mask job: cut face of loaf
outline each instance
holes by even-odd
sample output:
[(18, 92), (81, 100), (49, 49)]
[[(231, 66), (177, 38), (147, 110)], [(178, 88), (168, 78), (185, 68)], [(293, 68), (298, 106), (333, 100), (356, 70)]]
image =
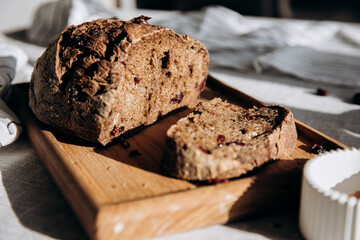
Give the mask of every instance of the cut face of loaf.
[(181, 119), (174, 125), (170, 127), (167, 133), (167, 146), (164, 157), (164, 169), (168, 175), (179, 178), (189, 180), (199, 180), (222, 179), (237, 177), (273, 159), (280, 159), (289, 156), (293, 151), (296, 145), (297, 135), (293, 114), (286, 108), (279, 106), (257, 107), (247, 110), (217, 98), (203, 104), (200, 102), (193, 112), (186, 117)]
[(29, 96), (31, 108), (39, 120), (68, 133), (105, 145), (115, 138), (127, 131), (143, 125), (152, 124), (161, 116), (183, 106), (194, 106), (200, 93), (204, 88), (207, 75), (209, 60), (208, 52), (202, 44), (186, 35), (182, 36), (167, 28), (148, 24), (147, 17), (141, 16), (130, 21), (107, 20), (101, 19), (75, 26), (68, 27), (54, 43), (50, 45), (41, 57), (37, 60), (31, 80)]

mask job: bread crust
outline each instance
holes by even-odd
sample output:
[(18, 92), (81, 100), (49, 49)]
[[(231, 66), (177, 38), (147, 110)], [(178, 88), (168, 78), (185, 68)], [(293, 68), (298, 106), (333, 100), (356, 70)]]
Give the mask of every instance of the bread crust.
[(64, 30), (58, 39), (50, 45), (36, 62), (31, 78), (29, 94), (29, 106), (39, 120), (60, 130), (91, 141), (105, 145), (129, 130), (145, 125), (154, 123), (159, 117), (184, 106), (193, 106), (204, 87), (206, 80), (209, 61), (209, 56), (206, 49), (202, 44), (186, 35), (182, 36), (167, 28), (159, 26), (154, 26), (147, 23), (148, 17), (142, 16), (128, 21), (101, 19), (84, 23), (77, 26), (71, 26)]
[[(249, 110), (242, 109), (234, 105), (223, 102), (219, 99), (214, 99), (201, 108), (202, 110), (197, 109), (192, 113), (186, 117), (178, 121), (179, 122), (168, 129), (167, 136), (166, 148), (163, 161), (164, 170), (166, 174), (174, 177), (189, 180), (198, 180), (225, 179), (238, 177), (257, 167), (258, 167), (271, 160), (278, 159), (283, 159), (291, 155), (295, 148), (297, 140), (297, 135), (295, 123), (293, 115), (290, 110), (281, 106), (270, 106), (266, 108), (275, 108), (277, 112), (281, 112), (274, 123), (270, 124), (273, 128), (268, 131), (259, 132), (255, 137), (262, 135), (257, 147), (253, 142), (252, 138), (232, 144), (223, 143), (214, 147), (208, 144), (208, 148), (200, 146), (209, 142), (214, 141), (221, 136), (225, 140), (225, 136), (217, 134), (208, 134), (203, 137), (201, 144), (198, 140), (190, 141), (190, 137), (183, 132), (189, 131), (196, 135), (203, 136), (203, 132), (215, 126), (210, 122), (203, 121), (200, 123), (197, 118), (199, 110), (207, 119), (211, 119), (212, 108), (217, 105), (214, 111), (219, 113), (218, 122), (235, 122), (234, 118), (227, 118), (226, 115), (230, 112), (235, 111), (249, 112)], [(232, 134), (238, 135), (240, 139), (245, 139), (246, 135), (241, 133), (242, 129), (237, 129), (235, 125), (231, 130)], [(198, 124), (209, 124), (201, 129)], [(260, 110), (253, 109), (253, 114)], [(247, 118), (240, 121), (249, 121)], [(192, 130), (183, 130), (187, 127)], [(234, 141), (234, 139), (228, 139), (228, 141)], [(194, 122), (188, 123), (189, 119)]]

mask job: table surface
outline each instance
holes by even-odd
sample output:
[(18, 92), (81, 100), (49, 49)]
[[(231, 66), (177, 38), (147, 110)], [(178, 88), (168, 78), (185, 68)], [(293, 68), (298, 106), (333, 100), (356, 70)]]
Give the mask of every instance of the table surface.
[[(36, 156), (29, 143), (26, 134), (22, 134), (16, 142), (6, 147), (0, 149), (0, 239), (88, 239), (73, 213), (58, 190), (41, 162)], [(297, 119), (320, 131), (350, 147), (360, 147), (360, 105), (351, 104), (351, 99), (356, 92), (360, 92), (360, 88), (354, 88), (334, 86), (307, 81), (303, 81), (294, 77), (273, 72), (258, 74), (253, 71), (237, 71), (220, 68), (213, 68), (209, 71), (214, 77), (255, 98), (268, 104), (281, 104), (291, 109)], [(298, 226), (298, 208), (291, 211), (246, 217), (230, 224), (212, 226), (205, 228), (158, 238), (171, 240), (180, 239), (288, 239), (302, 239)], [(314, 93), (318, 87), (325, 88), (330, 92), (330, 96), (318, 96)]]

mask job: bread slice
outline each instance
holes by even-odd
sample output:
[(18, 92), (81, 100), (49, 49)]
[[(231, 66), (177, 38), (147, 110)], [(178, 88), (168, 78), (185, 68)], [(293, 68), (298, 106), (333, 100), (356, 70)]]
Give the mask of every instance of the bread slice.
[(184, 106), (194, 107), (198, 97), (205, 85), (209, 61), (209, 55), (205, 47), (199, 42), (186, 35), (182, 36), (167, 28), (148, 24), (148, 17), (142, 16), (128, 21), (101, 19), (84, 23), (77, 26), (71, 26), (64, 30), (58, 39), (48, 47), (42, 56), (37, 60), (31, 79), (29, 98), (31, 108), (38, 119), (61, 130), (97, 143), (105, 145), (120, 135), (139, 126), (154, 123), (159, 117)]
[(281, 106), (256, 107), (247, 110), (240, 107), (221, 100), (219, 97), (203, 104), (200, 102), (192, 113), (186, 117), (179, 120), (176, 124), (171, 126), (167, 132), (167, 142), (163, 162), (165, 171), (168, 175), (179, 178), (189, 180), (198, 180), (223, 179), (237, 177), (273, 159), (280, 159), (289, 156), (293, 151), (296, 145), (297, 135), (293, 114), (287, 109)]

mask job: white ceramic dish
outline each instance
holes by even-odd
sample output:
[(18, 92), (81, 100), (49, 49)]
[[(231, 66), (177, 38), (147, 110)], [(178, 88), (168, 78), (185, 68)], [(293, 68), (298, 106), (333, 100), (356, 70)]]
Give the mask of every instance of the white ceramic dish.
[(302, 188), (300, 207), (300, 229), (304, 237), (309, 240), (360, 240), (360, 199), (350, 195), (360, 190), (360, 151), (355, 149), (349, 150), (341, 150), (326, 152), (311, 159), (306, 163), (303, 173)]

